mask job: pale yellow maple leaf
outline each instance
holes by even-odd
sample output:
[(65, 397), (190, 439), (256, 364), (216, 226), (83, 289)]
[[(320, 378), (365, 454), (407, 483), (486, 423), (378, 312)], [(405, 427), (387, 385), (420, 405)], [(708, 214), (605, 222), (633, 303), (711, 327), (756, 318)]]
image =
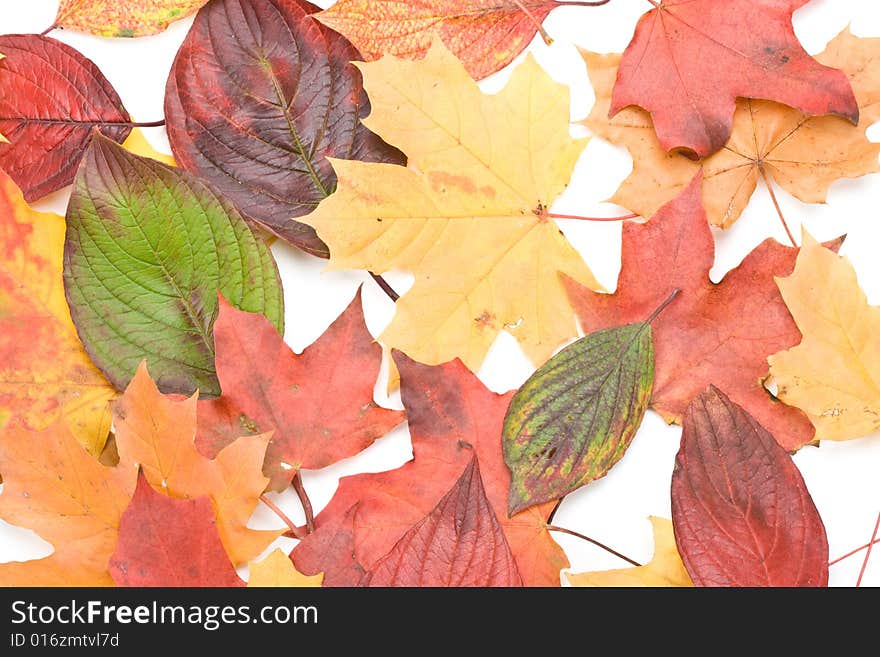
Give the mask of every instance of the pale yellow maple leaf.
[(571, 585), (577, 587), (692, 587), (693, 583), (683, 564), (676, 545), (673, 530), (673, 526), (670, 520), (651, 516), (650, 520), (653, 528), (655, 547), (654, 556), (648, 564), (639, 567), (579, 573), (564, 573)]
[(304, 575), (297, 570), (289, 557), (283, 553), (280, 549), (276, 548), (262, 561), (250, 563), (248, 588), (261, 587), (321, 587), (323, 580), (323, 572), (313, 576)]
[(776, 279), (784, 300), (804, 337), (799, 345), (769, 357), (771, 377), (778, 387), (777, 395), (782, 401), (805, 411), (816, 428), (816, 438), (820, 440), (844, 440), (864, 436), (880, 430), (880, 307), (869, 306), (849, 260), (827, 249), (805, 233), (794, 271), (790, 276)]
[(541, 364), (565, 341), (576, 336), (574, 316), (558, 276), (560, 271), (588, 286), (599, 287), (585, 263), (545, 212), (566, 186), (585, 141), (569, 137), (569, 96), (567, 88), (554, 82), (530, 56), (514, 70), (508, 85), (496, 95), (483, 94), (458, 60), (441, 45), (435, 44), (423, 60), (413, 62), (387, 57), (375, 62), (359, 64), (373, 109), (365, 125), (407, 154), (410, 166), (331, 160), (339, 181), (337, 190), (301, 221), (314, 226), (331, 251), (330, 268), (362, 268), (379, 273), (394, 269), (410, 270), (415, 276), (414, 286), (398, 301), (395, 318), (379, 339), (422, 363), (437, 364), (459, 357), (473, 370), (478, 369), (499, 331), (509, 330), (533, 361)]
[(730, 140), (721, 150), (703, 160), (692, 160), (681, 153), (667, 153), (658, 141), (649, 113), (637, 107), (628, 107), (609, 120), (608, 113), (620, 55), (600, 55), (582, 51), (596, 95), (596, 102), (585, 124), (594, 134), (628, 149), (633, 159), (633, 170), (610, 200), (645, 217), (650, 217), (685, 188), (699, 170), (703, 169), (703, 200), (710, 223), (727, 228), (738, 219), (759, 183), (776, 184), (800, 200), (811, 203), (824, 203), (830, 186), (838, 179), (857, 177), (879, 171), (880, 144), (868, 142), (866, 130), (880, 118), (880, 39), (861, 39), (846, 31), (837, 36), (816, 59), (825, 65), (842, 69), (849, 78), (861, 109), (859, 126), (835, 116), (809, 117), (790, 107), (769, 101), (749, 99), (738, 99)]

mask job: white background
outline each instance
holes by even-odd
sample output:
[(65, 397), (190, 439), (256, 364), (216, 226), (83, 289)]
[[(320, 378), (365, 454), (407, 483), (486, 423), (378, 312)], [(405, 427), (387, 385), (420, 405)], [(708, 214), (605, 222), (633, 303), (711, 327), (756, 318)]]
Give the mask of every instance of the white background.
[[(669, 486), (681, 428), (667, 426), (650, 410), (627, 455), (606, 477), (581, 489), (564, 500), (554, 523), (585, 533), (640, 561), (648, 562), (654, 549), (647, 515), (670, 517)], [(794, 456), (826, 525), (832, 559), (868, 542), (880, 507), (880, 434), (844, 443), (823, 442), (820, 448), (804, 448)], [(365, 304), (370, 331), (377, 336), (393, 316), (393, 305), (361, 272), (323, 273), (324, 262), (277, 243), (273, 248), (282, 273), (286, 304), (286, 341), (298, 352), (315, 340), (348, 303), (360, 282), (365, 282)], [(600, 8), (566, 7), (555, 10), (544, 25), (556, 41), (550, 48), (537, 38), (530, 49), (553, 77), (572, 86), (572, 119), (584, 119), (593, 101), (584, 65), (573, 44), (598, 52), (620, 52), (627, 46), (639, 16), (651, 7), (646, 0), (614, 0)], [(825, 240), (846, 232), (849, 236), (841, 252), (850, 257), (871, 303), (880, 305), (880, 174), (834, 184), (827, 205), (806, 205), (777, 190), (784, 213), (796, 236), (801, 222), (815, 237)], [(165, 83), (173, 58), (193, 19), (176, 23), (162, 35), (136, 39), (107, 39), (58, 30), (51, 35), (73, 46), (95, 62), (112, 83), (137, 122), (162, 119)], [(601, 202), (610, 196), (632, 167), (626, 151), (597, 139), (591, 141), (579, 162), (568, 191), (552, 208), (553, 212), (593, 216), (622, 214), (623, 209)], [(880, 37), (880, 3), (862, 0), (815, 0), (793, 17), (796, 32), (809, 53), (819, 53), (830, 39), (851, 23), (856, 36)], [(305, 472), (305, 483), (317, 512), (330, 500), (340, 476), (397, 467), (412, 457), (408, 431), (402, 426), (358, 456), (318, 472)], [(766, 236), (786, 240), (765, 189), (758, 189), (742, 218), (728, 232), (716, 232), (717, 252), (712, 278), (717, 282)], [(620, 265), (620, 224), (560, 221), (560, 225), (602, 284), (613, 291)], [(500, 336), (478, 376), (498, 393), (518, 386), (534, 371), (510, 335)], [(2, 29), (6, 33), (39, 33), (53, 23), (58, 0), (5, 0)], [(50, 555), (52, 547), (30, 531), (0, 523), (0, 561), (23, 560)], [(624, 567), (628, 564), (577, 538), (556, 534), (575, 572)], [(831, 567), (831, 585), (854, 586), (864, 552)], [(36, 205), (40, 210), (64, 213), (70, 190), (62, 190)], [(291, 492), (275, 498), (296, 522), (303, 522), (298, 503)], [(280, 527), (277, 517), (261, 505), (251, 522), (254, 527)], [(862, 585), (880, 586), (880, 554), (874, 555)], [(170, 153), (163, 128), (144, 131), (156, 148)], [(508, 74), (505, 70), (481, 84), (489, 92), (502, 88)], [(398, 397), (386, 398), (381, 380), (375, 391), (380, 404), (401, 408)], [(404, 272), (387, 277), (401, 293), (413, 280)], [(280, 538), (279, 544), (288, 552), (295, 542)], [(875, 141), (880, 140), (880, 124), (868, 133)], [(576, 126), (572, 134), (587, 134)]]

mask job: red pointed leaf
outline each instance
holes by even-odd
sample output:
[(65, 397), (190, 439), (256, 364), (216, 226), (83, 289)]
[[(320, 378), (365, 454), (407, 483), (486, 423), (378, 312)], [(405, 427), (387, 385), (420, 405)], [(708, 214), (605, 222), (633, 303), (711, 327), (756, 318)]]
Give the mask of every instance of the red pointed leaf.
[(10, 143), (0, 143), (0, 165), (20, 187), (27, 201), (34, 201), (71, 183), (93, 129), (97, 128), (107, 137), (121, 143), (131, 131), (130, 118), (115, 90), (93, 62), (69, 46), (52, 38), (35, 35), (1, 35), (0, 40), (0, 53), (6, 57), (0, 61), (0, 132)]
[(684, 564), (695, 584), (701, 586), (828, 586), (828, 546), (825, 528), (801, 475), (791, 458), (777, 443), (773, 436), (741, 407), (731, 401), (723, 392), (712, 386), (690, 404), (684, 416), (682, 438), (672, 479), (672, 512), (675, 537)]
[(408, 531), (395, 545), (389, 553), (379, 560), (361, 581), (363, 586), (496, 587), (522, 586), (522, 582), (503, 531), (487, 498), (480, 474), (477, 458), (473, 456), (458, 480), (432, 511)]
[(430, 513), (447, 489), (448, 482), (459, 476), (475, 452), (479, 460), (487, 497), (504, 532), (523, 582), (529, 586), (558, 586), (560, 569), (568, 564), (564, 554), (546, 529), (546, 519), (554, 503), (533, 506), (511, 517), (506, 517), (511, 475), (502, 457), (501, 436), (503, 420), (513, 394), (498, 395), (490, 391), (458, 360), (436, 366), (422, 365), (395, 351), (395, 357), (401, 376), (401, 394), (408, 418), (415, 458), (400, 468), (386, 472), (357, 475), (343, 478), (331, 502), (316, 518), (317, 530), (296, 547), (292, 555), (299, 570), (306, 573), (332, 569), (333, 555), (323, 557), (314, 546), (337, 534), (352, 506), (359, 504), (353, 520), (355, 556), (358, 562), (368, 569), (389, 552), (411, 527)]
[(306, 575), (315, 575), (321, 572), (324, 576), (322, 587), (358, 587), (366, 571), (358, 561), (354, 545), (354, 522), (359, 504), (355, 503), (347, 510), (326, 530), (311, 534), (307, 540), (299, 544), (295, 562), (298, 570)]
[(655, 381), (651, 404), (669, 421), (678, 421), (690, 401), (711, 382), (723, 386), (730, 396), (773, 433), (785, 449), (794, 450), (811, 441), (815, 430), (804, 413), (774, 400), (761, 384), (768, 371), (767, 356), (798, 344), (802, 338), (778, 290), (773, 277), (791, 274), (798, 251), (769, 239), (760, 244), (716, 286), (708, 277), (714, 258), (714, 243), (701, 202), (699, 174), (684, 192), (665, 206), (648, 223), (626, 223), (623, 228), (621, 269), (615, 294), (596, 293), (565, 278), (570, 298), (585, 333), (642, 320), (678, 287), (682, 292), (652, 323), (655, 351)]
[[(373, 400), (373, 391), (381, 363), (381, 349), (365, 327), (360, 291), (348, 308), (315, 343), (298, 356), (286, 345), (277, 331), (263, 316), (237, 310), (221, 298), (219, 315), (214, 327), (216, 354), (215, 363), (223, 395), (218, 400), (199, 401), (199, 432), (196, 443), (203, 453), (213, 456), (235, 437), (254, 433), (275, 432), (267, 450), (264, 471), (277, 490), (288, 486), (293, 471), (302, 468), (319, 469), (358, 453), (404, 420), (404, 413), (379, 407)], [(282, 469), (281, 462), (292, 466), (293, 470)]]
[(174, 156), (181, 167), (200, 174), (228, 197), (242, 213), (287, 241), (313, 254), (328, 257), (327, 249), (312, 228), (291, 219), (308, 213), (336, 187), (336, 177), (326, 157), (404, 164), (405, 157), (359, 123), (371, 111), (358, 70), (349, 63), (361, 57), (345, 38), (311, 18), (317, 7), (303, 0), (215, 0), (201, 9), (176, 58), (167, 84), (165, 108), (168, 134)]
[(118, 586), (159, 587), (244, 587), (244, 582), (238, 577), (223, 547), (218, 533), (212, 504), (207, 496), (187, 500), (171, 498), (155, 491), (141, 472), (131, 503), (122, 516), (119, 531), (119, 539), (109, 567), (112, 578)]
[(838, 114), (857, 124), (859, 117), (858, 106), (847, 78), (841, 71), (821, 65), (804, 50), (795, 36), (791, 21), (792, 13), (809, 0), (665, 0), (642, 17), (621, 62), (612, 98), (611, 116), (630, 105), (637, 105), (651, 112), (660, 143), (668, 150), (677, 148), (688, 149), (703, 158), (721, 148), (729, 139), (737, 96), (779, 101), (812, 115)]

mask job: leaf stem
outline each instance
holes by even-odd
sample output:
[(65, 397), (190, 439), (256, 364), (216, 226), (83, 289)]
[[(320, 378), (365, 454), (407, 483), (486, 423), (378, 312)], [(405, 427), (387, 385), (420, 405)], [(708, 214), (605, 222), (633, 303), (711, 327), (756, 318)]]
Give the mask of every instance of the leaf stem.
[(865, 549), (875, 544), (880, 543), (880, 539), (877, 539), (870, 543), (867, 543), (859, 547), (854, 549), (847, 553), (833, 560), (829, 561), (828, 566), (832, 566), (842, 561), (847, 558), (852, 556)]
[(548, 46), (553, 44), (553, 40), (546, 31), (541, 23), (528, 7), (527, 7), (519, 0), (513, 0), (514, 4), (519, 7), (522, 12), (524, 12), (529, 19), (534, 25), (544, 41)]
[(670, 294), (652, 313), (643, 323), (645, 324), (649, 324), (661, 314), (668, 306), (681, 292), (681, 288), (674, 288)]
[(558, 6), (572, 6), (595, 7), (604, 5), (609, 3), (611, 0), (593, 0), (591, 1), (561, 1), (554, 3)]
[(873, 546), (876, 541), (878, 533), (880, 530), (880, 515), (879, 513), (875, 524), (870, 543), (868, 546), (855, 586), (859, 587), (867, 567), (872, 552)]
[(309, 498), (305, 490), (302, 479), (301, 472), (297, 470), (292, 480), (292, 485), (302, 505), (306, 521), (307, 533), (313, 533), (315, 530), (315, 522), (313, 509)]
[(378, 275), (371, 271), (368, 272), (371, 277), (393, 302), (395, 302), (401, 297), (382, 276)]
[(36, 125), (70, 125), (100, 127), (106, 127), (110, 126), (117, 127), (129, 127), (133, 128), (140, 127), (144, 128), (153, 127), (160, 127), (165, 125), (165, 119), (149, 122), (119, 121), (85, 121), (58, 119), (46, 119), (30, 118), (28, 119), (21, 119), (21, 123)]
[(304, 535), (300, 528), (296, 526), (288, 516), (284, 513), (282, 509), (273, 502), (265, 495), (260, 495), (259, 499), (283, 521), (288, 527), (290, 531), (288, 533), (292, 535), (291, 538), (303, 539)]
[(575, 215), (547, 213), (544, 216), (551, 219), (568, 219), (588, 221), (599, 222), (612, 222), (621, 221), (638, 218), (639, 214), (631, 213), (626, 215), (613, 217), (591, 217)]
[(762, 164), (758, 168), (768, 190), (778, 216), (793, 247), (798, 248), (798, 245), (788, 226), (780, 207), (772, 183)]
[(55, 30), (58, 26), (58, 25), (53, 23), (53, 24), (38, 35), (40, 36), (47, 36), (51, 31)]
[(591, 543), (617, 557), (627, 562), (636, 567), (640, 567), (644, 565), (626, 556), (604, 544), (590, 537), (572, 530), (557, 526), (548, 524), (545, 528), (550, 531), (555, 531), (571, 535)]

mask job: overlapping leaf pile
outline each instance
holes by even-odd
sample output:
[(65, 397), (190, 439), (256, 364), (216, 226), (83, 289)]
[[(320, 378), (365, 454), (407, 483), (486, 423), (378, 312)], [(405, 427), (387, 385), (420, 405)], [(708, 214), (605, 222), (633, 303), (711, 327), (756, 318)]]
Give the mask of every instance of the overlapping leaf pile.
[[(248, 586), (557, 586), (568, 558), (549, 533), (558, 501), (609, 472), (627, 452), (649, 407), (683, 429), (670, 489), (672, 519), (652, 518), (657, 552), (646, 566), (565, 576), (573, 586), (826, 586), (829, 578), (825, 526), (789, 453), (816, 441), (863, 437), (880, 430), (880, 311), (868, 304), (838, 239), (823, 245), (804, 232), (801, 247), (765, 240), (717, 284), (708, 279), (716, 248), (710, 226), (730, 227), (760, 181), (781, 186), (805, 202), (822, 202), (833, 180), (876, 172), (880, 150), (865, 134), (880, 117), (880, 40), (841, 34), (815, 59), (800, 46), (791, 24), (792, 12), (808, 0), (666, 0), (645, 13), (623, 55), (584, 54), (597, 99), (586, 125), (596, 135), (629, 148), (635, 168), (613, 199), (646, 220), (623, 225), (622, 266), (615, 293), (605, 293), (555, 223), (550, 207), (566, 187), (586, 142), (569, 136), (569, 94), (527, 54), (498, 95), (484, 94), (475, 81), (511, 64), (561, 2), (340, 1), (323, 11), (303, 0), (134, 1), (62, 0), (54, 26), (113, 36), (149, 35), (198, 10), (168, 78), (164, 108), (174, 160), (150, 150), (112, 86), (89, 59), (48, 35), (0, 35), (0, 475), (0, 519), (33, 530), (54, 547), (48, 558), (0, 564), (0, 585), (245, 586), (237, 567), (250, 563)], [(267, 239), (272, 234), (338, 268), (368, 269), (397, 305), (393, 322), (376, 340), (366, 329), (360, 294), (318, 340), (299, 355), (285, 345), (283, 285)], [(396, 470), (345, 477), (329, 504), (315, 515), (301, 474), (355, 455), (406, 420), (414, 458)], [(537, 369), (521, 389), (496, 395), (474, 375), (502, 330), (514, 336)], [(404, 411), (381, 408), (373, 398), (385, 347), (392, 357), (391, 385), (399, 384)], [(295, 526), (265, 494), (293, 488), (302, 503), (306, 526)], [(27, 204), (73, 183), (66, 217), (36, 212)], [(280, 514), (284, 529), (256, 531), (247, 525), (261, 502)], [(395, 268), (410, 271), (416, 283), (400, 298), (379, 275)], [(282, 535), (298, 541), (290, 556), (270, 546)]]

